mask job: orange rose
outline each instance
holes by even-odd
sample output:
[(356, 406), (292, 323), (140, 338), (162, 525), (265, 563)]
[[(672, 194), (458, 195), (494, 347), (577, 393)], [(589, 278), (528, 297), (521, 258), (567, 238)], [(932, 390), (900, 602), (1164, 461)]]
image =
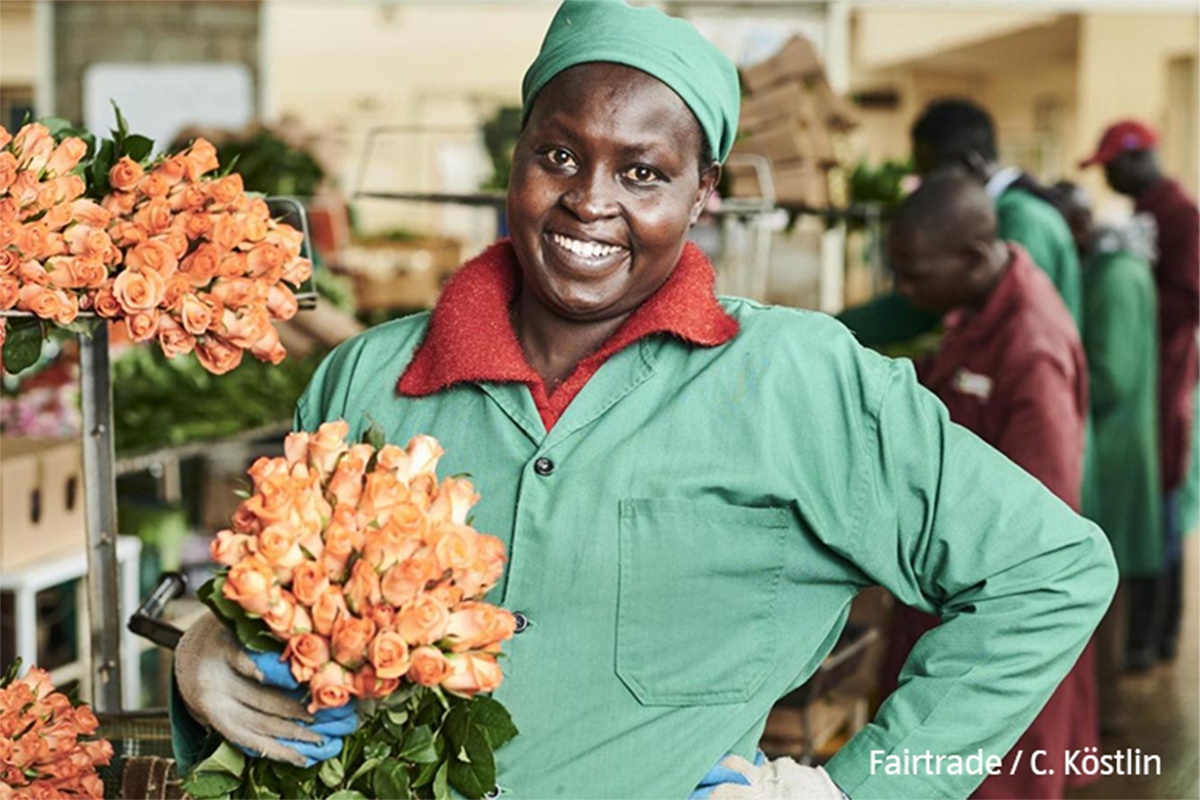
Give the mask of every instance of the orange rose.
[(316, 433), (312, 435), (308, 443), (307, 454), (307, 463), (323, 475), (329, 475), (333, 470), (339, 457), (349, 449), (345, 440), (349, 432), (349, 425), (344, 419), (321, 424)]
[[(255, 216), (244, 214), (240, 216), (244, 227), (246, 241), (253, 243), (263, 242), (269, 232), (269, 221)], [(285, 261), (281, 258), (280, 262), (277, 268), (281, 270)]]
[(394, 630), (397, 612), (395, 608), (388, 604), (384, 603), (379, 603), (372, 608), (368, 617), (375, 622), (379, 630)]
[(280, 590), (273, 571), (269, 563), (259, 555), (255, 554), (244, 558), (232, 567), (227, 574), (222, 590), (225, 598), (239, 604), (249, 615), (260, 616), (266, 614), (275, 599), (279, 596)]
[(172, 195), (170, 199), (173, 211), (182, 211), (201, 212), (208, 202), (208, 196), (200, 185), (188, 185), (180, 191)]
[(70, 206), (75, 219), (82, 224), (101, 229), (105, 229), (112, 220), (112, 214), (94, 201), (87, 199), (79, 199), (72, 202)]
[(34, 204), (37, 199), (40, 186), (34, 173), (29, 171), (21, 171), (17, 175), (13, 183), (8, 190), (9, 194), (16, 202), (18, 206), (23, 209)]
[(400, 681), (396, 678), (383, 678), (378, 675), (370, 663), (365, 663), (354, 675), (354, 692), (357, 696), (365, 698), (379, 698), (386, 697), (398, 688)]
[(320, 564), (313, 561), (303, 561), (294, 568), (292, 576), (292, 590), (297, 600), (303, 605), (311, 607), (316, 605), (318, 599), (329, 587), (329, 580)]
[(333, 660), (350, 670), (357, 669), (366, 659), (368, 645), (376, 633), (376, 627), (373, 621), (352, 616), (341, 616), (333, 625), (331, 640)]
[(146, 229), (134, 222), (126, 220), (118, 220), (109, 228), (108, 232), (113, 242), (122, 247), (133, 245), (147, 241), (150, 235)]
[(115, 216), (126, 216), (132, 214), (137, 201), (137, 196), (135, 192), (131, 191), (115, 191), (101, 199), (101, 206), (106, 210)]
[[(370, 446), (354, 445), (348, 449), (345, 455), (338, 461), (326, 488), (327, 493), (336, 499), (336, 503), (340, 503), (356, 507), (361, 496), (364, 477), (367, 463), (370, 457)], [(305, 455), (307, 455), (307, 440), (305, 446)]]
[(218, 532), (210, 545), (210, 555), (215, 562), (224, 566), (231, 567), (252, 554), (254, 541), (252, 537), (226, 529)]
[(235, 216), (228, 214), (222, 214), (216, 216), (212, 230), (207, 237), (224, 251), (232, 250), (244, 239), (244, 226)]
[(353, 693), (353, 679), (351, 673), (338, 664), (331, 661), (319, 668), (308, 683), (313, 697), (307, 708), (310, 713), (315, 713), (324, 708), (332, 708), (344, 706), (351, 700)]
[(0, 125), (0, 149), (5, 148), (12, 140), (12, 136), (3, 125)]
[(221, 205), (227, 205), (235, 201), (243, 192), (243, 180), (241, 175), (237, 173), (232, 173), (224, 177), (209, 183), (207, 187), (210, 197), (217, 203)]
[(280, 246), (273, 244), (258, 244), (247, 253), (247, 265), (249, 274), (254, 277), (261, 277), (283, 272), (285, 254)]
[(70, 204), (65, 202), (54, 205), (48, 209), (42, 220), (51, 231), (60, 231), (74, 220), (72, 209)]
[(20, 210), (15, 199), (11, 197), (0, 197), (0, 222), (18, 222), (20, 219)]
[(467, 602), (451, 613), (445, 636), (451, 643), (451, 649), (456, 652), (485, 648), (491, 645), (511, 639), (515, 629), (515, 619), (511, 613), (488, 603)]
[(213, 145), (203, 138), (197, 138), (190, 148), (182, 154), (187, 163), (189, 180), (195, 181), (199, 176), (218, 168), (219, 164), (216, 149)]
[(456, 572), (464, 571), (472, 565), (477, 556), (476, 539), (478, 534), (472, 529), (462, 525), (444, 524), (434, 528), (430, 535), (437, 560), (441, 569)]
[(221, 317), (219, 323), (213, 330), (231, 344), (243, 348), (249, 348), (266, 333), (266, 329), (270, 327), (270, 318), (268, 312), (261, 307), (249, 306), (239, 313), (226, 308)]
[(27, 284), (19, 289), (17, 307), (21, 310), (30, 312), (44, 319), (55, 319), (63, 310), (63, 302), (58, 293), (36, 284)]
[(55, 149), (46, 165), (46, 170), (56, 176), (69, 173), (79, 162), (87, 152), (87, 145), (82, 139), (71, 137), (62, 141)]
[(37, 259), (43, 258), (50, 232), (48, 226), (42, 222), (30, 222), (21, 227), (17, 245), (18, 249), (24, 254), (26, 258)]
[(130, 339), (135, 342), (144, 342), (154, 338), (158, 333), (160, 313), (156, 308), (151, 310), (138, 312), (125, 317), (125, 323)]
[(112, 282), (108, 282), (97, 291), (93, 304), (93, 308), (98, 315), (107, 319), (114, 319), (123, 313), (123, 308), (113, 292), (112, 286)]
[(192, 286), (189, 277), (181, 273), (176, 272), (166, 281), (163, 298), (161, 302), (162, 308), (178, 311), (182, 302), (183, 296), (191, 294)]
[(258, 549), (263, 558), (270, 564), (281, 582), (288, 583), (292, 580), (294, 568), (306, 560), (299, 545), (297, 532), (282, 524), (276, 523), (267, 526), (258, 536)]
[(343, 594), (339, 586), (331, 585), (319, 596), (311, 611), (314, 630), (321, 635), (330, 636), (336, 623), (340, 620), (349, 616), (349, 611)]
[(20, 258), (16, 252), (11, 250), (0, 250), (0, 275), (6, 275), (15, 273), (20, 263)]
[(413, 603), (402, 610), (397, 618), (396, 626), (399, 633), (410, 644), (416, 646), (435, 643), (445, 635), (450, 619), (450, 613), (442, 603), (426, 594), (422, 594)]
[(70, 252), (76, 255), (90, 255), (103, 256), (107, 254), (113, 243), (109, 235), (104, 230), (85, 224), (76, 224), (67, 230), (64, 236)]
[(71, 202), (83, 195), (86, 190), (87, 185), (83, 177), (79, 175), (72, 174), (62, 176), (54, 180), (56, 187), (58, 202)]
[(356, 614), (365, 614), (370, 607), (382, 600), (379, 578), (373, 567), (363, 559), (359, 559), (354, 564), (351, 570), (350, 578), (343, 587), (349, 609)]
[(5, 192), (12, 186), (16, 179), (17, 173), (17, 162), (15, 156), (9, 152), (4, 152), (0, 154), (0, 192)]
[(77, 267), (83, 288), (96, 289), (102, 287), (108, 277), (108, 271), (102, 261), (90, 256), (83, 256), (77, 259)]
[(492, 654), (470, 652), (461, 654), (454, 654), (447, 656), (448, 672), (441, 683), (443, 689), (469, 698), (479, 692), (488, 693), (494, 691), (502, 681), (503, 677), (500, 667)]
[(209, 214), (202, 212), (183, 212), (177, 217), (177, 221), (182, 216), (182, 226), (185, 233), (188, 238), (194, 240), (200, 239), (206, 236), (212, 229), (212, 219)]
[[(362, 558), (383, 574), (396, 563), (406, 560), (419, 550), (422, 545), (421, 533), (423, 526), (414, 527), (402, 524), (394, 517), (379, 528), (367, 527), (366, 540)], [(422, 512), (414, 512), (423, 520)], [(406, 509), (416, 509), (406, 505)]]
[(110, 169), (108, 177), (110, 185), (118, 191), (131, 192), (138, 186), (144, 175), (144, 171), (140, 164), (125, 155)]
[(413, 682), (423, 686), (435, 686), (441, 683), (449, 673), (449, 664), (444, 654), (435, 647), (425, 646), (413, 649), (410, 656), (411, 664), (406, 676)]
[(351, 553), (358, 547), (364, 535), (356, 529), (351, 508), (348, 514), (344, 512), (345, 507), (338, 507), (335, 511), (334, 516), (325, 532), (325, 545), (321, 557), (321, 563), (332, 580), (339, 582), (343, 580)]
[(32, 140), (22, 149), (21, 160), (26, 170), (35, 175), (40, 175), (53, 152), (55, 144), (52, 138), (47, 137)]
[(206, 286), (216, 277), (220, 261), (220, 256), (215, 246), (209, 243), (201, 244), (193, 253), (184, 258), (180, 266), (180, 270), (189, 276), (195, 286)]
[(383, 679), (400, 678), (407, 672), (410, 666), (410, 655), (407, 643), (398, 633), (389, 630), (379, 631), (368, 647), (368, 657), (378, 677)]
[(275, 284), (270, 287), (268, 298), (268, 309), (272, 317), (279, 320), (291, 320), (298, 311), (298, 303), (293, 293), (282, 284)]
[(197, 344), (196, 353), (201, 364), (211, 373), (217, 375), (225, 374), (238, 366), (243, 356), (243, 350), (215, 336), (209, 335)]
[(0, 310), (9, 310), (17, 304), (19, 297), (18, 280), (11, 274), (0, 274)]
[(117, 275), (112, 288), (113, 294), (126, 314), (132, 314), (142, 311), (149, 311), (158, 307), (165, 291), (165, 281), (157, 271), (138, 272), (127, 270)]
[(436, 599), (448, 608), (453, 608), (463, 601), (465, 595), (462, 589), (457, 583), (457, 581), (450, 581), (441, 583), (429, 590), (427, 594)]
[(299, 286), (312, 277), (312, 263), (310, 259), (304, 258), (294, 258), (285, 268), (282, 277), (283, 280), (295, 286)]
[(186, 255), (189, 247), (189, 242), (185, 233), (180, 230), (169, 229), (153, 239), (159, 241), (166, 245), (173, 255), (177, 262)]
[(165, 198), (170, 190), (170, 185), (164, 176), (160, 174), (156, 171), (144, 177), (138, 187), (138, 191), (147, 197), (154, 198)]
[(300, 632), (295, 630), (295, 625), (297, 608), (295, 598), (287, 590), (282, 590), (279, 595), (271, 605), (266, 614), (262, 618), (264, 622), (276, 637), (286, 640), (294, 633)]
[(467, 480), (448, 477), (443, 480), (440, 490), (429, 511), (430, 517), (437, 520), (448, 522), (458, 525), (464, 525), (471, 509), (480, 499), (479, 495), (475, 493), (473, 485)]
[(152, 234), (160, 233), (167, 230), (172, 223), (173, 215), (168, 202), (162, 198), (156, 198), (148, 201), (134, 216), (134, 221)]
[(158, 273), (164, 280), (170, 277), (177, 270), (178, 262), (171, 248), (164, 241), (150, 240), (137, 245), (126, 254), (126, 264), (129, 269), (140, 272), (152, 271)]
[(222, 278), (239, 279), (244, 277), (247, 269), (247, 261), (245, 253), (235, 252), (228, 252), (221, 256), (218, 271), (218, 276)]
[(286, 350), (280, 341), (278, 330), (273, 326), (268, 326), (264, 331), (263, 335), (252, 344), (250, 349), (253, 356), (262, 361), (277, 365), (286, 357)]
[(53, 145), (53, 140), (48, 128), (44, 125), (39, 123), (27, 123), (21, 127), (15, 137), (11, 138), (12, 150), (25, 156), (27, 150), (33, 149), (43, 142), (48, 141)]
[(424, 591), (429, 583), (439, 580), (443, 574), (436, 560), (428, 550), (423, 550), (392, 566), (384, 575), (381, 581), (381, 591), (386, 601), (397, 607), (403, 606), (413, 601), (419, 593)]
[(308, 682), (316, 672), (331, 660), (331, 653), (328, 640), (320, 635), (311, 633), (304, 633), (291, 636), (282, 656), (289, 659), (291, 671), (295, 679), (302, 684)]
[(53, 281), (48, 271), (42, 264), (35, 260), (29, 260), (21, 262), (18, 266), (16, 273), (22, 282), (27, 285), (31, 284), (49, 288), (53, 285)]

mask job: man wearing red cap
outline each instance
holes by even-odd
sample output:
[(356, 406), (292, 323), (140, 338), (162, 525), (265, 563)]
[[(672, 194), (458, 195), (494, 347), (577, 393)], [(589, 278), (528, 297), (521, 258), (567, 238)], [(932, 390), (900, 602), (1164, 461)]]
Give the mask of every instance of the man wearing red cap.
[(1200, 216), (1195, 202), (1176, 181), (1163, 176), (1155, 150), (1159, 138), (1153, 129), (1132, 119), (1112, 124), (1104, 133), (1095, 153), (1079, 166), (1103, 165), (1109, 187), (1135, 200), (1136, 212), (1150, 214), (1158, 228), (1158, 251), (1155, 274), (1159, 311), (1159, 383), (1161, 472), (1164, 501), (1163, 510), (1164, 569), (1160, 579), (1133, 582), (1128, 666), (1135, 671), (1151, 667), (1156, 660), (1173, 658), (1177, 648), (1181, 608), (1181, 532), (1180, 494), (1187, 473), (1193, 416), (1192, 398), (1198, 372), (1197, 330), (1200, 325)]

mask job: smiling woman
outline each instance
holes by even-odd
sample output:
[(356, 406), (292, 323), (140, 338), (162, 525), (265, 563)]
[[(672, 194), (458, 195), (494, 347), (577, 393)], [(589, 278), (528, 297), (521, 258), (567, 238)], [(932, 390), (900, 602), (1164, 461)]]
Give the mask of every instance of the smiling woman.
[[(332, 419), (349, 420), (353, 438), (373, 421), (396, 443), (426, 432), (444, 443), (446, 472), (471, 471), (482, 496), (473, 524), (503, 541), (512, 559), (490, 597), (522, 620), (506, 647), (505, 678), (497, 693), (522, 733), (497, 754), (499, 785), (514, 797), (800, 797), (822, 800), (851, 796), (966, 796), (985, 775), (893, 774), (873, 769), (871, 759), (905, 751), (1004, 756), (1075, 661), (1111, 596), (1115, 573), (1105, 537), (1027, 474), (948, 419), (944, 406), (917, 385), (911, 366), (863, 350), (844, 327), (825, 316), (714, 296), (714, 269), (687, 235), (710, 196), (737, 129), (739, 93), (735, 66), (686, 21), (624, 3), (567, 1), (560, 8), (524, 81), (524, 127), (517, 143), (507, 200), (511, 235), (465, 264), (445, 287), (434, 311), (378, 326), (339, 347), (323, 364), (297, 407), (296, 426), (309, 431)], [(836, 643), (856, 592), (879, 583), (908, 605), (942, 614), (944, 622), (922, 639), (901, 682), (875, 720), (821, 769), (786, 760), (752, 763), (774, 702), (809, 679)], [(176, 733), (191, 731), (189, 707), (218, 725), (228, 686), (180, 678), (192, 690), (175, 707)], [(227, 672), (217, 650), (182, 656), (175, 671)], [(248, 708), (280, 708), (274, 689), (241, 686)], [(238, 713), (258, 730), (280, 729), (278, 717), (242, 708)]]

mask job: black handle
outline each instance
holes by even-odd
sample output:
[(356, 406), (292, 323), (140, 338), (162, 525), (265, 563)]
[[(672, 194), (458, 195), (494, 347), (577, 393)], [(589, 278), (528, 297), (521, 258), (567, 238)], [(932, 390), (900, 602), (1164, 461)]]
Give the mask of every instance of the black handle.
[(175, 648), (183, 634), (179, 628), (162, 620), (162, 615), (168, 603), (184, 594), (186, 590), (186, 578), (181, 572), (165, 572), (160, 575), (157, 585), (131, 617), (128, 624), (130, 630), (140, 636), (169, 649)]

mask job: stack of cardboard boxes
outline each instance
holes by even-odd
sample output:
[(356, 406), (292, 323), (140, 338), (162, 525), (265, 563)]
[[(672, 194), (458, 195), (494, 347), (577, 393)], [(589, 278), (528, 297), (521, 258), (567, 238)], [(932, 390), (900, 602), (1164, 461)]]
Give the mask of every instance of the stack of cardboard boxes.
[[(742, 102), (739, 132), (733, 153), (761, 155), (770, 161), (776, 201), (779, 205), (821, 209), (844, 206), (846, 202), (844, 162), (846, 149), (845, 134), (858, 123), (848, 103), (835, 92), (826, 78), (823, 65), (811, 42), (800, 36), (794, 36), (776, 54), (765, 61), (742, 69), (741, 78), (746, 94)], [(729, 192), (732, 197), (762, 197), (764, 193), (753, 166), (735, 159), (729, 168), (730, 179)]]

